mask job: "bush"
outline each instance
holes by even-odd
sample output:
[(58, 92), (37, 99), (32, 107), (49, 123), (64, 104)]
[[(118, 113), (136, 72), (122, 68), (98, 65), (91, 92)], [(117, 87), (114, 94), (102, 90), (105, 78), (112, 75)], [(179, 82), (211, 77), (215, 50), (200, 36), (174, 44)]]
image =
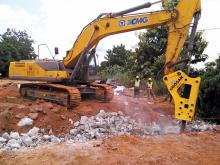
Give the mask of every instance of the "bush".
[(220, 123), (220, 66), (220, 58), (214, 63), (209, 63), (206, 65), (205, 72), (202, 77), (202, 79), (200, 91), (199, 101), (198, 103), (199, 109), (198, 113), (199, 117), (209, 119), (214, 119), (211, 121), (214, 121)]
[(153, 80), (153, 89), (156, 95), (164, 95), (168, 93), (167, 87), (166, 86), (163, 82), (162, 80), (156, 80), (158, 81)]
[(117, 65), (115, 65), (109, 68), (106, 68), (100, 71), (99, 74), (100, 77), (102, 81), (107, 82), (105, 81), (109, 78), (116, 80), (116, 81), (119, 85), (123, 85), (127, 87), (131, 87), (133, 84), (133, 80), (134, 78), (131, 72), (127, 71), (123, 71), (125, 70), (121, 67)]
[(30, 59), (34, 59), (36, 58), (36, 54), (34, 53), (34, 49), (32, 45), (34, 42), (31, 38), (26, 32), (27, 31), (17, 31), (14, 29), (7, 29), (7, 30), (4, 34), (0, 34), (0, 72), (2, 75), (3, 76), (7, 76), (8, 74), (9, 63), (12, 61), (26, 60)]

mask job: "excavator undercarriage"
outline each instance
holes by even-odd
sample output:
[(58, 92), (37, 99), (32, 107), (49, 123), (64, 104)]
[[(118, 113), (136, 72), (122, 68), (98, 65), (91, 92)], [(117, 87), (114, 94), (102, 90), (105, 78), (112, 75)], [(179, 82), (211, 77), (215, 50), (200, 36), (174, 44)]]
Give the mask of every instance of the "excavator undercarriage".
[(88, 99), (88, 97), (92, 97), (95, 98), (100, 101), (105, 102), (111, 101), (113, 97), (113, 92), (112, 87), (104, 84), (90, 84), (90, 86), (77, 86), (77, 87), (58, 84), (40, 83), (27, 83), (25, 84), (21, 84), (20, 89), (19, 91), (21, 96), (29, 98), (38, 99), (42, 99), (62, 105), (66, 106), (69, 109), (77, 106), (80, 104), (81, 100), (85, 95)]

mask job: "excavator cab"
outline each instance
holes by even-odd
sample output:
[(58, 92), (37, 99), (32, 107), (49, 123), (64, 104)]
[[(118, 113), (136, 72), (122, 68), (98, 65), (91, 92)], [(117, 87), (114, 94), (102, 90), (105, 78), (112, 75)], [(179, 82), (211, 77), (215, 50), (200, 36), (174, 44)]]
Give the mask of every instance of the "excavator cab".
[(95, 81), (97, 78), (97, 66), (96, 59), (95, 55), (91, 55), (90, 57), (89, 55), (88, 71), (88, 80), (91, 81)]
[(95, 54), (86, 54), (85, 59), (81, 66), (80, 67), (80, 68), (75, 78), (75, 80), (81, 81), (84, 82), (95, 82), (93, 81), (97, 80), (97, 64)]

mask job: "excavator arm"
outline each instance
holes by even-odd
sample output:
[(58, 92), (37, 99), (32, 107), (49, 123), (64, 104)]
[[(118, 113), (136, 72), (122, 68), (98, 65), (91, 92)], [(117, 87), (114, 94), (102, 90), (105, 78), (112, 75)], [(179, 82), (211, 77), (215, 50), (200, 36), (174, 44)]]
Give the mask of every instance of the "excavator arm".
[[(187, 76), (184, 72), (180, 71), (174, 72), (175, 67), (184, 43), (189, 32), (189, 29), (194, 16), (199, 14), (201, 10), (201, 4), (200, 0), (179, 0), (178, 4), (174, 10), (165, 10), (148, 13), (136, 14), (128, 14), (131, 12), (139, 10), (145, 8), (149, 7), (153, 4), (148, 3), (126, 10), (116, 13), (110, 13), (101, 15), (96, 19), (86, 26), (82, 31), (78, 38), (75, 42), (72, 48), (64, 59), (64, 63), (65, 67), (73, 69), (72, 76), (72, 80), (79, 69), (79, 66), (82, 62), (84, 55), (97, 45), (100, 40), (107, 36), (122, 33), (136, 30), (149, 28), (157, 26), (167, 25), (169, 33), (168, 34), (168, 40), (166, 52), (165, 57), (166, 57), (164, 69), (164, 73), (165, 75), (163, 79), (168, 89), (174, 100), (175, 104), (175, 117), (182, 120), (189, 121), (193, 120), (195, 112), (196, 102), (198, 94), (200, 82), (200, 78), (191, 78)], [(183, 94), (182, 90), (186, 85), (188, 88), (188, 94)]]
[[(74, 68), (76, 63), (78, 59), (86, 49), (89, 50), (95, 46), (102, 39), (108, 36), (121, 33), (154, 27), (156, 26), (167, 25), (169, 30), (168, 41), (166, 53), (166, 57), (165, 74), (172, 72), (172, 68), (168, 67), (176, 62), (178, 58), (188, 33), (191, 22), (195, 13), (200, 12), (201, 8), (200, 0), (180, 0), (175, 10), (167, 10), (148, 13), (139, 14), (123, 15), (127, 12), (111, 13), (102, 15), (87, 25), (82, 31), (75, 42), (72, 48), (64, 59), (64, 64), (66, 68)], [(147, 3), (146, 4), (140, 5), (138, 9), (152, 6)]]

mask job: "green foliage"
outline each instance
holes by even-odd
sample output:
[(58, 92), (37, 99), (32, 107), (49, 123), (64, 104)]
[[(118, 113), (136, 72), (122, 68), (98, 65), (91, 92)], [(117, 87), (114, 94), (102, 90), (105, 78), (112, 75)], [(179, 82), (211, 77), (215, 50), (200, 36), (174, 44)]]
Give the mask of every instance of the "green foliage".
[(131, 87), (133, 82), (131, 78), (132, 77), (132, 73), (129, 71), (124, 71), (124, 68), (120, 66), (116, 65), (111, 66), (113, 67), (107, 67), (103, 69), (99, 72), (99, 76), (100, 76), (102, 81), (106, 81), (109, 78), (116, 80), (119, 85), (123, 85), (129, 87)]
[[(157, 60), (157, 65), (161, 65), (159, 63), (161, 62), (158, 60), (162, 58), (160, 56), (164, 55), (165, 51), (166, 51), (167, 39), (168, 34), (167, 32), (167, 28), (165, 27), (156, 27), (144, 32), (139, 34), (139, 41), (138, 46), (135, 51), (137, 55), (137, 63), (136, 72), (139, 72), (143, 77), (146, 76), (154, 76), (156, 75), (155, 70), (155, 66), (153, 66)], [(157, 73), (158, 71), (158, 70), (156, 71)]]
[(163, 9), (167, 10), (171, 10), (175, 8), (178, 3), (179, 0), (164, 0), (162, 4), (163, 4)]
[(204, 73), (202, 77), (201, 87), (200, 92), (199, 111), (199, 116), (203, 118), (217, 118), (219, 119), (215, 121), (217, 121), (220, 123), (220, 79), (220, 57), (214, 62), (207, 63), (205, 68), (203, 71)]
[(130, 56), (132, 55), (132, 51), (131, 50), (127, 50), (125, 49), (125, 45), (121, 44), (122, 45), (115, 46), (114, 45), (112, 50), (107, 50), (107, 53), (105, 58), (107, 61), (106, 63), (102, 63), (101, 66), (101, 67), (106, 66), (112, 66), (117, 65), (123, 67), (125, 67), (129, 65), (130, 61)]
[(153, 89), (156, 95), (164, 95), (168, 92), (167, 88), (161, 79), (159, 80), (154, 79), (156, 80), (154, 80), (153, 78)]
[[(195, 37), (195, 41), (193, 46), (192, 55), (192, 62), (190, 63), (195, 64), (199, 62), (205, 62), (205, 61), (208, 57), (208, 55), (204, 54), (203, 53), (208, 44), (208, 43), (203, 37), (203, 32), (197, 32)], [(188, 47), (190, 38), (188, 37), (190, 36), (188, 36), (185, 43), (184, 44), (183, 49), (181, 53), (180, 59), (186, 59), (187, 57)]]
[[(168, 33), (168, 31), (166, 27), (157, 27), (152, 29), (151, 29), (146, 32), (140, 34), (139, 37), (139, 41), (138, 46), (135, 51), (136, 51), (137, 55), (137, 60), (138, 68), (136, 68), (136, 72), (140, 72), (143, 76), (150, 76), (156, 77), (161, 79), (163, 76), (163, 68), (165, 61), (165, 55), (167, 43)], [(195, 64), (198, 62), (203, 62), (209, 57), (205, 54), (203, 54), (204, 49), (207, 47), (208, 43), (203, 37), (203, 33), (201, 32), (197, 32), (196, 35), (193, 49), (192, 54), (192, 63)], [(182, 60), (187, 58), (188, 46), (190, 37), (187, 37), (186, 41), (184, 44), (179, 60)], [(184, 69), (180, 67), (182, 66), (177, 66), (177, 69)]]
[(103, 81), (108, 80), (106, 79), (111, 78), (117, 81), (119, 84), (124, 85), (129, 87), (132, 86), (133, 81), (132, 81), (135, 76), (136, 73), (134, 68), (135, 66), (135, 53), (130, 50), (126, 50), (124, 45), (122, 43), (121, 45), (115, 46), (114, 45), (112, 49), (107, 50), (107, 54), (105, 58), (108, 61), (104, 61), (101, 63), (99, 75)]
[(7, 29), (7, 31), (3, 34), (0, 35), (0, 73), (2, 73), (4, 77), (5, 76), (8, 74), (8, 70), (9, 64), (11, 61), (15, 61), (27, 59), (34, 59), (36, 58), (36, 54), (34, 53), (34, 49), (32, 46), (32, 45), (34, 42), (31, 38), (26, 32), (27, 31), (17, 31), (14, 29)]

